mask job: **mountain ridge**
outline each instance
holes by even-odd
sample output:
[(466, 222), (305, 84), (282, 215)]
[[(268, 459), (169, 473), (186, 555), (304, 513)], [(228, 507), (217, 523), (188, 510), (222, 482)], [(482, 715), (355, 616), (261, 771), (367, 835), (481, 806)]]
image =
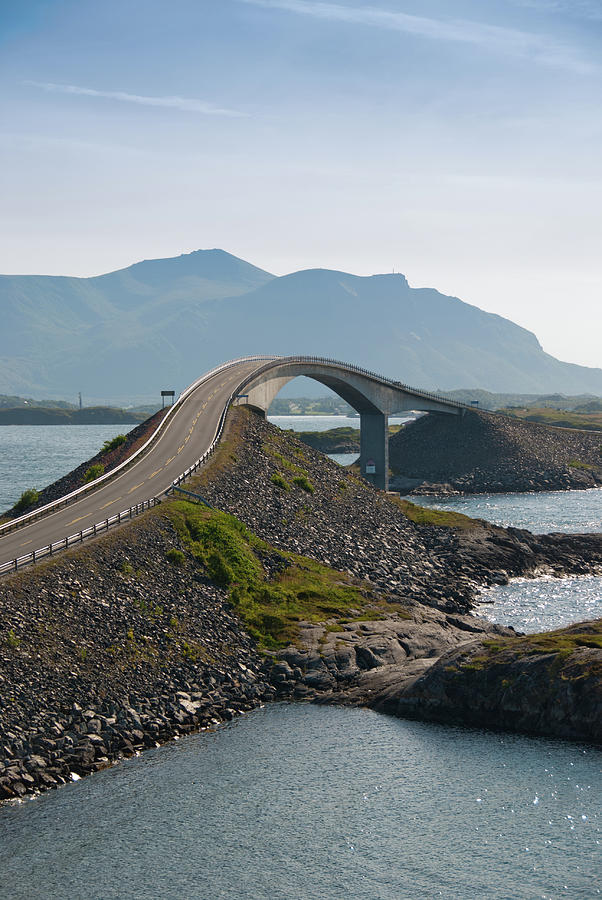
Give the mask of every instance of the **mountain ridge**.
[(167, 384), (181, 390), (201, 372), (228, 358), (256, 353), (321, 355), (349, 361), (423, 389), (483, 388), (488, 391), (533, 393), (554, 391), (602, 395), (602, 370), (559, 361), (545, 352), (534, 334), (504, 317), (429, 288), (412, 288), (401, 273), (363, 276), (323, 268), (301, 270), (278, 277), (217, 247), (165, 259), (143, 260), (116, 271), (90, 277), (27, 275), (0, 275), (0, 305), (5, 326), (0, 334), (0, 394), (52, 392), (55, 396), (81, 390), (89, 396), (117, 399), (153, 396)]

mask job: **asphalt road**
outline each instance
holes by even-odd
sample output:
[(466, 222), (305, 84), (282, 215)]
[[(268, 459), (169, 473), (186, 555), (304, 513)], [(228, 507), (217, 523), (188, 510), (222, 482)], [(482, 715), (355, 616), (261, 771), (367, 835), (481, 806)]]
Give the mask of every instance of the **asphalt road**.
[(213, 376), (194, 390), (173, 415), (163, 434), (145, 456), (121, 474), (79, 500), (36, 521), (0, 538), (0, 564), (42, 548), (100, 522), (113, 515), (165, 491), (180, 474), (195, 462), (208, 448), (213, 440), (222, 410), (234, 388), (248, 375), (264, 363), (256, 361), (247, 361), (233, 366)]

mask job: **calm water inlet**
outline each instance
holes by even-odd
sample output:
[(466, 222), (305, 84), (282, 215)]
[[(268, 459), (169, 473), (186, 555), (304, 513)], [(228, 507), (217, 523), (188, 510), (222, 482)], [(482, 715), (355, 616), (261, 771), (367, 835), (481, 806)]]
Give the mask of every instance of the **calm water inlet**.
[(397, 900), (421, 898), (587, 898), (600, 895), (600, 753), (588, 747), (400, 721), (368, 711), (300, 705), (277, 705), (257, 712), (212, 734), (195, 735), (20, 806), (0, 809), (1, 848), (0, 853), (0, 896), (19, 900), (79, 898), (219, 898), (265, 900)]

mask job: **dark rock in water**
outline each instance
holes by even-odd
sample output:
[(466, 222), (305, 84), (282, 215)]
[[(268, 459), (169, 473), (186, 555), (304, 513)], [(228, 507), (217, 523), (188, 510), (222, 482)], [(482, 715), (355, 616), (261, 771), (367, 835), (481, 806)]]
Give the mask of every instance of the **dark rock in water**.
[(546, 491), (591, 488), (602, 484), (601, 437), (600, 433), (547, 426), (482, 411), (470, 410), (462, 416), (432, 413), (419, 419), (391, 437), (389, 443), (390, 466), (394, 474), (391, 480), (390, 489), (419, 494)]

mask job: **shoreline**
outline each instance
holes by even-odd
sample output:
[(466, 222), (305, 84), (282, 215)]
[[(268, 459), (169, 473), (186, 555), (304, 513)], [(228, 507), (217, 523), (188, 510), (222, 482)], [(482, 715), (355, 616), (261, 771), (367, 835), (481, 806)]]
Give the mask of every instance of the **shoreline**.
[[(602, 572), (601, 535), (535, 535), (519, 529), (506, 529), (456, 514), (446, 525), (421, 525), (411, 521), (411, 504), (401, 505), (247, 411), (232, 413), (221, 447), (193, 484), (225, 513), (194, 512), (210, 521), (228, 514), (237, 516), (267, 586), (289, 576), (292, 551), (300, 568), (317, 566), (345, 591), (352, 591), (347, 609), (298, 622), (296, 641), (262, 654), (229, 586), (215, 582), (202, 560), (201, 548), (186, 542), (174, 526), (172, 500), (119, 530), (2, 581), (0, 664), (0, 796), (9, 799), (56, 787), (71, 779), (71, 771), (82, 777), (143, 749), (216, 724), (276, 699), (372, 705), (396, 692), (424, 691), (429, 672), (476, 642), (520, 642), (514, 631), (472, 615), (478, 588), (546, 570), (557, 575)], [(559, 736), (584, 740), (575, 725), (573, 734)]]

